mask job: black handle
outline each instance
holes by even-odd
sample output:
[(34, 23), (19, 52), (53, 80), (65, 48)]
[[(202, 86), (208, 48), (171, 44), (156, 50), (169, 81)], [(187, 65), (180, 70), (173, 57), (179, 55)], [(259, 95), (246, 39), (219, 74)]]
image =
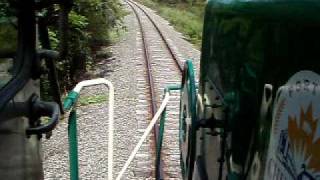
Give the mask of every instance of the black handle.
[(53, 102), (46, 102), (40, 101), (38, 97), (36, 97), (32, 100), (32, 104), (31, 108), (33, 118), (30, 119), (38, 119), (43, 116), (47, 116), (50, 117), (50, 118), (49, 122), (43, 125), (42, 126), (39, 122), (35, 123), (31, 123), (31, 127), (26, 130), (26, 134), (29, 135), (36, 134), (41, 136), (43, 134), (47, 134), (51, 132), (55, 127), (58, 124), (60, 113), (59, 105), (57, 103)]

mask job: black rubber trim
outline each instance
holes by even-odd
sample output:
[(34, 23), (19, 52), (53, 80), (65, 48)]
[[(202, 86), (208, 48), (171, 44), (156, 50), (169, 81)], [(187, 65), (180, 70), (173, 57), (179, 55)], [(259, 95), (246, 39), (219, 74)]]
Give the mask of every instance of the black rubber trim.
[(30, 78), (31, 76), (32, 65), (35, 58), (35, 23), (34, 4), (34, 0), (25, 0), (21, 1), (18, 7), (18, 42), (17, 55), (16, 59), (14, 63), (14, 70), (13, 74), (16, 74), (14, 78), (10, 81), (9, 81), (7, 85), (0, 90), (0, 112), (8, 102), (23, 88)]
[(38, 125), (27, 128), (26, 133), (28, 135), (36, 134), (39, 135), (50, 132), (55, 128), (58, 123), (60, 115), (60, 109), (58, 104), (54, 102), (45, 102), (40, 100), (39, 97), (35, 96), (32, 99), (32, 108), (31, 115), (29, 118), (30, 120), (34, 119), (38, 120), (40, 117), (45, 116), (49, 116), (50, 118), (51, 119), (47, 123), (43, 125), (36, 123)]

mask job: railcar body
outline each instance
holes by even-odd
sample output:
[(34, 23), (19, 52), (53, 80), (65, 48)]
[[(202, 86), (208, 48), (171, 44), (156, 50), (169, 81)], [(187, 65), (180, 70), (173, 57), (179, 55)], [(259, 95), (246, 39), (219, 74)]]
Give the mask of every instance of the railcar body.
[[(199, 85), (196, 82), (191, 61), (186, 61), (181, 85), (172, 87), (171, 90), (181, 89), (179, 137), (181, 156), (181, 166), (183, 178), (188, 180), (227, 179), (273, 180), (278, 179), (305, 179), (316, 180), (320, 178), (320, 65), (319, 57), (320, 43), (320, 5), (319, 1), (289, 0), (210, 0), (207, 5), (205, 14)], [(40, 139), (43, 133), (48, 135), (58, 122), (60, 101), (59, 92), (55, 91), (57, 103), (39, 101), (39, 80), (41, 73), (41, 60), (46, 58), (53, 89), (59, 89), (56, 82), (54, 65), (51, 60), (60, 54), (50, 50), (47, 28), (43, 17), (36, 17), (36, 12), (57, 2), (64, 9), (70, 9), (70, 1), (58, 1), (10, 0), (15, 10), (12, 18), (0, 19), (0, 38), (17, 41), (17, 46), (0, 46), (0, 155), (0, 176), (6, 179), (43, 179)], [(78, 179), (77, 158), (76, 128), (73, 129), (71, 140), (73, 146), (71, 178)], [(71, 92), (65, 101), (65, 109), (69, 109), (75, 104), (79, 94)], [(0, 13), (11, 14), (6, 11), (10, 1), (0, 2)], [(51, 116), (49, 122), (41, 124), (41, 116)], [(76, 127), (75, 110), (72, 114), (73, 127)], [(164, 126), (165, 113), (163, 112), (160, 125)], [(157, 152), (157, 163), (161, 155), (159, 146)], [(42, 49), (36, 46), (38, 40)], [(67, 11), (62, 14), (68, 15)], [(67, 20), (66, 16), (61, 18)]]
[[(319, 1), (287, 0), (280, 1), (276, 0), (265, 1), (251, 0), (212, 0), (207, 3), (204, 24), (200, 75), (198, 95), (182, 96), (182, 106), (189, 107), (192, 103), (190, 96), (197, 98), (197, 105), (192, 105), (196, 110), (196, 118), (188, 122), (188, 113), (182, 111), (181, 121), (189, 128), (181, 128), (182, 134), (189, 134), (189, 139), (180, 140), (187, 148), (182, 148), (182, 164), (184, 171), (185, 179), (302, 179), (318, 179), (320, 174), (320, 119), (320, 63), (319, 59), (320, 39), (320, 5)], [(190, 94), (193, 92), (182, 89), (182, 93)], [(184, 86), (190, 86), (185, 82)]]

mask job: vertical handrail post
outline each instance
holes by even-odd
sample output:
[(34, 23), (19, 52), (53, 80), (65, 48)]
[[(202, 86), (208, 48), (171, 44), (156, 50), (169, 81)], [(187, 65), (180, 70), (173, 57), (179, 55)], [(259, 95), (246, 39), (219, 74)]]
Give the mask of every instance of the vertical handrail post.
[(69, 153), (70, 165), (70, 179), (73, 180), (77, 180), (79, 179), (78, 166), (78, 149), (77, 134), (77, 130), (76, 115), (76, 111), (77, 110), (73, 109), (70, 114), (69, 119), (68, 133), (69, 139), (69, 149), (70, 155)]
[[(113, 84), (109, 81), (103, 78), (99, 78), (97, 79), (83, 81), (77, 84), (75, 88), (70, 92), (64, 102), (64, 109), (67, 110), (71, 109), (76, 103), (80, 93), (83, 87), (93, 86), (96, 85), (103, 84), (107, 86), (109, 90), (109, 101), (108, 114), (109, 118), (108, 123), (108, 180), (113, 180), (113, 133), (114, 127), (113, 129), (114, 119), (114, 88)], [(78, 165), (78, 149), (77, 132), (76, 111), (74, 108), (69, 115), (69, 136), (70, 170), (70, 180), (79, 180)]]

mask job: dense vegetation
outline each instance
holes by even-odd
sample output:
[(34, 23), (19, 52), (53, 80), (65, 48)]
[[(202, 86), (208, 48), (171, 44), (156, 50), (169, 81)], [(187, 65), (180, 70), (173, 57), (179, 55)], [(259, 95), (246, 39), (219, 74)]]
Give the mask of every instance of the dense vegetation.
[[(112, 40), (110, 34), (121, 25), (121, 19), (124, 13), (118, 0), (75, 0), (74, 5), (69, 15), (68, 44), (68, 53), (66, 57), (58, 62), (58, 68), (59, 76), (63, 85), (67, 88), (73, 86), (79, 77), (79, 75), (86, 71), (89, 66), (92, 62), (96, 51), (102, 46), (109, 45)], [(59, 41), (59, 33), (57, 24), (52, 24), (49, 28), (49, 33), (51, 42), (54, 49), (58, 50), (60, 42)]]
[[(38, 16), (45, 19), (45, 23), (48, 27), (50, 43), (50, 47), (43, 47), (38, 43), (40, 48), (50, 48), (59, 52), (60, 52), (60, 58), (56, 60), (56, 65), (61, 89), (67, 90), (74, 86), (74, 85), (88, 69), (95, 59), (95, 55), (99, 48), (104, 46), (108, 46), (113, 39), (116, 29), (122, 27), (122, 23), (121, 20), (125, 13), (119, 1), (120, 0), (73, 0), (73, 5), (68, 16), (67, 28), (62, 32), (60, 27), (61, 21), (60, 16), (61, 10), (61, 6), (57, 5), (51, 5), (37, 13)], [(0, 53), (7, 52), (15, 53), (17, 38), (16, 29), (16, 18), (8, 13), (15, 10), (9, 6), (9, 1), (5, 0), (0, 2)], [(41, 83), (42, 92), (50, 93), (51, 95), (47, 76), (43, 75)], [(8, 72), (8, 68), (3, 71)], [(2, 58), (0, 62), (4, 62)], [(62, 38), (63, 35), (67, 38)]]
[(8, 3), (1, 3), (0, 1), (0, 55), (5, 54), (9, 52), (14, 52), (17, 47), (17, 31), (15, 28), (16, 19), (12, 16), (9, 10), (9, 6)]
[[(74, 0), (73, 7), (69, 14), (68, 31), (68, 36), (67, 40), (68, 50), (62, 58), (59, 58), (56, 62), (60, 84), (62, 89), (70, 89), (79, 80), (79, 76), (83, 75), (93, 63), (96, 53), (100, 47), (110, 44), (117, 28), (121, 27), (121, 19), (125, 13), (120, 4), (119, 0)], [(173, 24), (177, 30), (183, 32), (188, 40), (193, 43), (199, 48), (202, 36), (202, 28), (204, 9), (204, 2), (197, 0), (139, 0), (144, 4), (156, 10)], [(58, 18), (60, 6), (53, 6), (50, 13), (46, 11), (40, 13), (45, 14), (49, 14), (49, 35), (52, 49), (56, 50), (61, 52), (61, 34), (59, 34), (59, 22)], [(3, 23), (7, 8), (2, 2), (0, 10), (0, 21)], [(2, 38), (9, 38), (8, 34), (15, 31), (9, 31), (6, 27), (1, 29), (0, 34)], [(14, 38), (10, 38), (12, 45), (7, 43), (0, 43), (10, 49), (15, 48), (15, 42)], [(42, 81), (42, 88), (47, 88), (42, 92), (49, 92), (47, 79), (45, 76)], [(7, 42), (8, 40), (0, 38), (0, 42)], [(1, 49), (6, 49), (2, 47)]]
[(168, 20), (176, 29), (184, 34), (188, 41), (194, 44), (199, 49), (201, 45), (202, 33), (203, 23), (204, 11), (205, 1), (193, 0), (140, 0), (140, 2), (149, 7), (155, 10), (162, 16)]

